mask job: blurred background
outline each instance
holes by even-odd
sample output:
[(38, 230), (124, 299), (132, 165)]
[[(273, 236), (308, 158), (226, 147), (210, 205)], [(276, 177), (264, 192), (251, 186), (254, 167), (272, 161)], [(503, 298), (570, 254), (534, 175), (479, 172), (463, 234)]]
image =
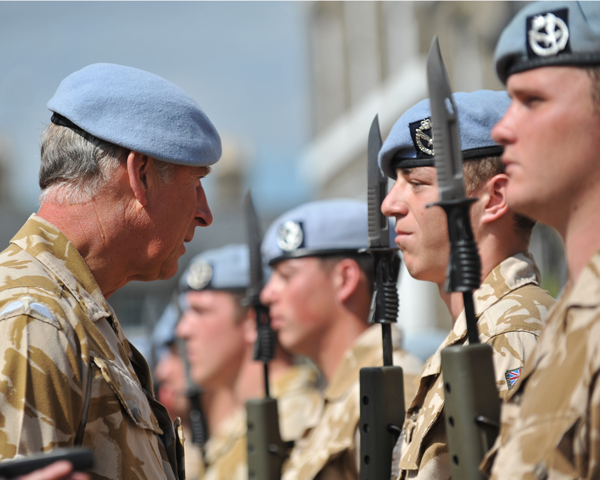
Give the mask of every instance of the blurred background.
[[(215, 125), (223, 138), (224, 156), (204, 183), (215, 220), (211, 228), (199, 229), (180, 262), (180, 274), (192, 256), (207, 248), (246, 241), (241, 204), (246, 192), (251, 189), (264, 229), (278, 214), (305, 201), (322, 198), (348, 197), (366, 200), (366, 150), (368, 129), (377, 113), (384, 139), (398, 117), (408, 108), (427, 96), (424, 61), (433, 37), (437, 33), (453, 90), (503, 89), (493, 70), (493, 53), (501, 30), (526, 2), (425, 2), (247, 2), (0, 2), (0, 230), (0, 245), (4, 248), (29, 215), (38, 209), (39, 136), (51, 117), (46, 105), (63, 77), (91, 63), (110, 62), (144, 69), (170, 80), (195, 98)], [(433, 352), (450, 327), (450, 320), (433, 284), (412, 280), (404, 270), (400, 280), (400, 322), (408, 349), (424, 358)], [(131, 282), (108, 299), (130, 338), (146, 353), (148, 337), (175, 289), (179, 275), (170, 280), (147, 283)], [(552, 230), (539, 225), (534, 232), (532, 251), (542, 270), (545, 288), (557, 296), (564, 282), (565, 270), (561, 241)]]

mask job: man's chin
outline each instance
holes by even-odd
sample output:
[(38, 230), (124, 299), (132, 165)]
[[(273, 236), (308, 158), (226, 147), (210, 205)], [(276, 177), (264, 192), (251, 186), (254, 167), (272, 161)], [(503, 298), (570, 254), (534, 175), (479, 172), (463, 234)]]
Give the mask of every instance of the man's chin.
[(166, 280), (171, 278), (177, 274), (178, 268), (178, 259), (176, 260), (170, 260), (164, 263), (163, 264), (158, 275), (157, 280)]

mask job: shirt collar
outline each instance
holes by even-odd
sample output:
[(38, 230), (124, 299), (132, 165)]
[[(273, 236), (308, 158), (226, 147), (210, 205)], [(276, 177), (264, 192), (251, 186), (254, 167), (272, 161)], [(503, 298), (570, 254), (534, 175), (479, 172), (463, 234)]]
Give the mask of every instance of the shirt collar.
[(13, 238), (11, 242), (29, 253), (55, 275), (87, 311), (88, 317), (93, 321), (109, 316), (112, 312), (88, 266), (75, 247), (73, 243), (54, 226), (38, 215), (32, 214), (20, 230)]
[[(540, 273), (535, 264), (533, 257), (528, 251), (509, 257), (496, 266), (484, 280), (479, 288), (474, 293), (473, 297), (476, 314), (478, 316), (512, 291), (527, 284), (540, 284)], [(466, 318), (464, 309), (455, 322), (451, 332), (427, 363), (421, 377), (440, 374), (441, 370), (441, 350), (451, 345), (468, 343)]]

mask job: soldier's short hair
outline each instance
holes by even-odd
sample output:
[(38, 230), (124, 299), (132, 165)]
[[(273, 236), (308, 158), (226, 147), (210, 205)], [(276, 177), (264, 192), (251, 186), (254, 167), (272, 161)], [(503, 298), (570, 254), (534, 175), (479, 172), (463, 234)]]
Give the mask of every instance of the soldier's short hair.
[(589, 67), (585, 69), (591, 81), (591, 93), (592, 101), (596, 110), (596, 112), (600, 114), (600, 67)]
[(373, 259), (371, 255), (367, 253), (357, 253), (353, 254), (345, 254), (329, 256), (315, 257), (319, 259), (323, 268), (328, 271), (341, 261), (347, 258), (354, 260), (358, 265), (361, 271), (364, 273), (370, 294), (373, 294), (374, 278), (374, 272)]
[[(496, 175), (501, 174), (505, 172), (505, 167), (500, 156), (490, 156), (481, 158), (465, 159), (463, 165), (465, 188), (468, 196), (474, 196), (479, 189), (488, 181)], [(513, 213), (514, 218), (513, 225), (516, 234), (529, 241), (531, 234), (536, 222), (520, 214)]]
[(235, 306), (235, 324), (237, 325), (241, 324), (242, 320), (247, 316), (249, 311), (251, 307), (246, 301), (246, 294), (244, 293), (234, 292), (236, 293), (231, 293)]
[[(130, 150), (99, 139), (81, 130), (77, 131), (70, 128), (50, 123), (41, 135), (41, 164), (39, 174), (39, 185), (42, 191), (39, 199), (39, 203), (49, 202), (63, 204), (72, 204), (81, 203), (91, 200), (112, 175), (121, 162), (125, 162)], [(176, 166), (162, 161), (155, 161), (160, 178), (167, 183), (173, 179)]]

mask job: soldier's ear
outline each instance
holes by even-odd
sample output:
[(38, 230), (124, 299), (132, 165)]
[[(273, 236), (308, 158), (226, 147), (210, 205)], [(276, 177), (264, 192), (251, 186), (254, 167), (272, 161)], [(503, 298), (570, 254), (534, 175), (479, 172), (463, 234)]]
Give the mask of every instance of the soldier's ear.
[(146, 206), (148, 199), (148, 183), (149, 157), (137, 152), (131, 151), (127, 158), (127, 170), (129, 181), (129, 185), (136, 199), (141, 206)]
[(481, 223), (485, 224), (490, 223), (500, 218), (508, 212), (508, 206), (506, 200), (506, 191), (509, 180), (507, 174), (498, 174), (493, 177), (485, 184), (477, 195), (483, 203), (482, 210)]
[(356, 261), (349, 258), (344, 258), (335, 267), (333, 273), (333, 280), (336, 291), (336, 298), (342, 303), (346, 302), (354, 293), (359, 287), (361, 276), (361, 270)]
[(257, 328), (256, 323), (255, 312), (253, 308), (249, 308), (247, 312), (242, 321), (243, 337), (246, 344), (252, 345), (256, 342), (257, 334)]

